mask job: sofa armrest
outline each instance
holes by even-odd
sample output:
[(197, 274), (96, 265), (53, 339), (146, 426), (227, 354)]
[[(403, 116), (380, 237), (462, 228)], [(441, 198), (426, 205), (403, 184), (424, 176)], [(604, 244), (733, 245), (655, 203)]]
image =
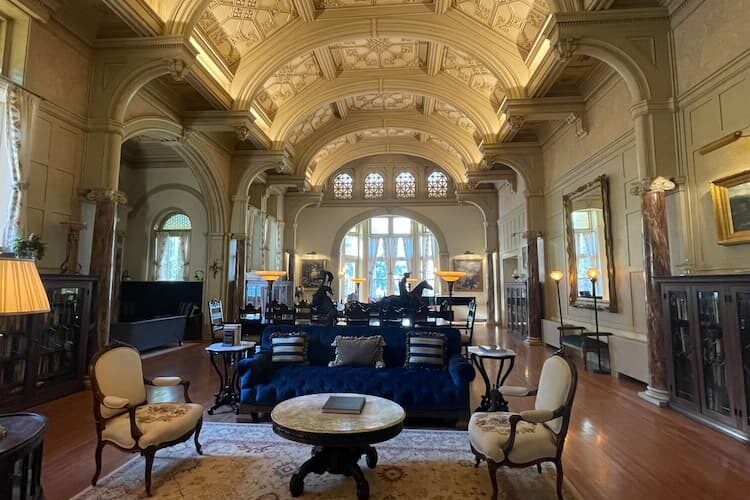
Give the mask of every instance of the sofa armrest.
[(237, 363), (237, 371), (238, 375), (243, 381), (247, 378), (250, 383), (253, 383), (259, 380), (265, 375), (271, 372), (272, 368), (270, 352), (262, 351), (252, 356), (241, 360)]
[(453, 356), (449, 359), (448, 370), (455, 384), (459, 387), (472, 381), (475, 377), (475, 371), (473, 367), (466, 358), (459, 354)]

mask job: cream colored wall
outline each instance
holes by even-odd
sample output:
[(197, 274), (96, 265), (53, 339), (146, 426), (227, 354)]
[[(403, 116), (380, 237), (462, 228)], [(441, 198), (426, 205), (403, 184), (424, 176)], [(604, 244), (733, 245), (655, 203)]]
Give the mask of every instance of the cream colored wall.
[[(467, 250), (482, 255), (484, 251), (484, 230), (481, 213), (476, 207), (465, 205), (427, 206), (408, 206), (409, 210), (433, 222), (442, 232), (447, 241), (448, 249), (439, 248), (441, 254), (447, 253), (449, 258), (462, 255)], [(309, 252), (316, 252), (322, 258), (331, 259), (335, 236), (355, 216), (369, 212), (378, 207), (329, 207), (310, 207), (303, 210), (297, 220), (296, 253), (298, 258)], [(478, 303), (478, 318), (486, 318), (486, 305), (487, 299), (485, 279), (482, 293), (465, 293), (457, 292), (455, 296), (466, 295), (476, 295)], [(295, 274), (299, 277), (299, 261)], [(399, 213), (397, 209), (393, 209), (394, 215)], [(448, 293), (446, 288), (442, 293)]]
[(192, 228), (190, 242), (190, 258), (189, 275), (191, 279), (197, 269), (206, 272), (207, 231), (208, 227), (206, 208), (194, 176), (188, 167), (178, 168), (145, 168), (133, 169), (124, 166), (121, 170), (120, 188), (128, 194), (128, 215), (126, 223), (126, 237), (124, 253), (124, 267), (134, 280), (151, 280), (151, 263), (153, 259), (152, 236), (152, 228), (169, 212), (173, 210), (183, 211), (191, 218)]
[(54, 23), (43, 24), (33, 20), (31, 24), (27, 56), (25, 86), (43, 97), (32, 131), (32, 147), (29, 182), (26, 200), (27, 212), (27, 233), (33, 232), (41, 235), (47, 246), (47, 255), (38, 263), (41, 271), (56, 272), (65, 257), (67, 230), (60, 222), (79, 219), (79, 184), (85, 144), (85, 119), (89, 72), (89, 54), (88, 49)]

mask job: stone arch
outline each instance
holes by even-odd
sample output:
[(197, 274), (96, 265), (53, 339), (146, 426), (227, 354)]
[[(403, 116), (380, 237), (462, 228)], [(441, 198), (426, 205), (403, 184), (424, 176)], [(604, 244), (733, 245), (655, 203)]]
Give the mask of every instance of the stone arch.
[(431, 161), (441, 167), (452, 179), (455, 185), (462, 185), (466, 182), (465, 169), (459, 160), (448, 153), (438, 149), (429, 147), (416, 141), (412, 143), (400, 142), (392, 142), (387, 144), (377, 143), (372, 144), (362, 143), (346, 146), (320, 161), (316, 166), (310, 177), (310, 181), (313, 186), (322, 186), (331, 174), (350, 161), (366, 157), (392, 153), (404, 154), (423, 158)]
[(160, 117), (143, 117), (134, 119), (126, 123), (123, 142), (142, 134), (149, 132), (156, 132), (164, 135), (170, 139), (170, 143), (192, 171), (204, 196), (210, 233), (225, 233), (228, 226), (228, 210), (223, 188), (213, 174), (208, 159), (204, 156), (199, 147), (183, 137), (184, 132), (183, 127), (166, 118)]
[(178, 0), (178, 4), (175, 7), (169, 21), (165, 24), (164, 31), (164, 35), (181, 35), (187, 38), (189, 37), (197, 24), (202, 14), (211, 2), (211, 0)]
[(131, 213), (137, 213), (143, 206), (146, 201), (151, 197), (162, 192), (172, 190), (178, 190), (186, 192), (202, 202), (205, 210), (206, 208), (206, 203), (205, 198), (201, 192), (190, 186), (177, 183), (169, 183), (165, 184), (162, 184), (148, 191), (131, 204), (132, 208)]
[(119, 123), (124, 123), (127, 108), (132, 99), (141, 88), (153, 80), (170, 73), (169, 65), (165, 59), (156, 59), (125, 74), (127, 76), (113, 89), (107, 109), (107, 117)]
[(590, 38), (584, 38), (579, 41), (575, 52), (581, 54), (590, 56), (603, 62), (613, 68), (624, 80), (631, 96), (631, 100), (633, 104), (651, 97), (651, 87), (645, 74), (639, 65), (630, 55), (620, 48), (604, 41)]

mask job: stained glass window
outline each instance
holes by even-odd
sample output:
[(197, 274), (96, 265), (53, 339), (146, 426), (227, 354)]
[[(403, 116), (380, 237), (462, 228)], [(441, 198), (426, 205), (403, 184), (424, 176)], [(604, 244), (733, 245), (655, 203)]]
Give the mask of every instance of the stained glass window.
[(378, 199), (383, 197), (384, 191), (384, 179), (381, 174), (373, 172), (367, 175), (364, 182), (364, 199)]
[(414, 176), (408, 172), (400, 172), (395, 180), (395, 192), (397, 198), (414, 198), (416, 195), (416, 181)]
[(350, 174), (345, 173), (341, 173), (335, 177), (333, 185), (334, 199), (351, 199), (353, 191), (353, 179)]
[(436, 171), (430, 174), (427, 179), (427, 192), (428, 198), (443, 198), (447, 197), (448, 185), (448, 178), (444, 173)]

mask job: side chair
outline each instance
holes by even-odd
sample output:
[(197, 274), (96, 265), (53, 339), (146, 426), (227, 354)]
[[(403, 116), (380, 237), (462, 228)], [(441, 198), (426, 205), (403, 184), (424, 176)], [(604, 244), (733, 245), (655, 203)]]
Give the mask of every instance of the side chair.
[[(91, 483), (95, 486), (100, 475), (102, 463), (102, 451), (105, 445), (109, 444), (123, 451), (140, 454), (145, 457), (145, 488), (147, 496), (151, 496), (151, 473), (155, 454), (158, 450), (184, 442), (193, 436), (197, 452), (202, 455), (202, 449), (199, 438), (203, 420), (203, 406), (191, 402), (188, 392), (190, 383), (178, 377), (157, 377), (152, 380), (146, 379), (143, 375), (140, 353), (134, 347), (124, 344), (111, 344), (95, 355), (90, 366), (90, 374), (93, 396), (93, 410), (96, 424), (97, 446), (95, 454), (96, 470)], [(146, 385), (157, 386), (183, 386), (185, 403), (148, 403)]]

